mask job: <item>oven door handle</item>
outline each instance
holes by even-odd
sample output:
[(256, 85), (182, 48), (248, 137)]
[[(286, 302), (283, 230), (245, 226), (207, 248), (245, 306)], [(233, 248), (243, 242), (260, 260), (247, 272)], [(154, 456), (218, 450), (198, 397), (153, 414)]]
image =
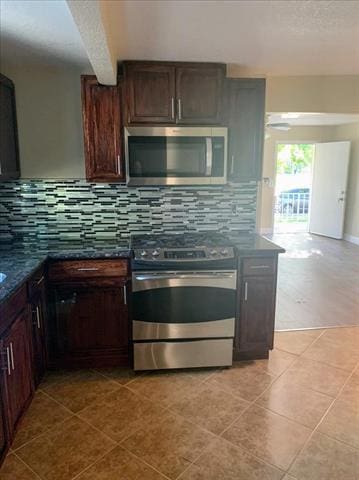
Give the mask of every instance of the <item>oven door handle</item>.
[(205, 175), (207, 176), (211, 176), (212, 174), (212, 138), (208, 137), (206, 139), (206, 168)]
[(187, 287), (198, 287), (221, 288), (235, 290), (236, 288), (236, 271), (230, 271), (232, 272), (200, 273), (192, 273), (148, 274), (133, 274), (133, 292), (148, 290), (152, 290), (162, 288)]

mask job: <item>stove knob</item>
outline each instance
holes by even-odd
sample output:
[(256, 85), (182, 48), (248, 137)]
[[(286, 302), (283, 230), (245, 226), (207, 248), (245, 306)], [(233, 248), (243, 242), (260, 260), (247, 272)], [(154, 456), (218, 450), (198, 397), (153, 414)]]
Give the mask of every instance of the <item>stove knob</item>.
[(215, 250), (211, 250), (210, 253), (210, 255), (215, 256), (217, 253), (217, 251)]
[(152, 253), (152, 256), (157, 257), (160, 255), (159, 251), (158, 250), (154, 250)]
[(224, 256), (228, 254), (228, 250), (224, 249), (222, 251), (221, 249), (221, 254)]
[(149, 253), (145, 250), (143, 250), (140, 255), (142, 256), (140, 257), (146, 257), (148, 254)]

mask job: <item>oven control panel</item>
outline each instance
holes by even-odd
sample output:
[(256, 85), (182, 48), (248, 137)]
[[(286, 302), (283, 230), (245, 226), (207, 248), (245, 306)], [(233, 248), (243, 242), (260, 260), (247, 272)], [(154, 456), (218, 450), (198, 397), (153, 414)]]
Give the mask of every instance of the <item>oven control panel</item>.
[(221, 259), (230, 259), (235, 257), (233, 247), (194, 247), (192, 248), (155, 248), (135, 249), (134, 252), (135, 260), (159, 261), (164, 262), (169, 261), (173, 262), (174, 261), (182, 262), (189, 261), (209, 261)]

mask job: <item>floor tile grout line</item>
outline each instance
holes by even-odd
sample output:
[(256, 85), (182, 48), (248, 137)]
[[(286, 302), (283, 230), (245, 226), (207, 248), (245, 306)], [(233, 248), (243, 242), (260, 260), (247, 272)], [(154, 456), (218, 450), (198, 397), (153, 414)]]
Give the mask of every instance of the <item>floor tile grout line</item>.
[(28, 469), (40, 480), (43, 478), (34, 470), (18, 455), (17, 455), (15, 451), (11, 453)]
[[(333, 400), (326, 410), (321, 419), (311, 433), (308, 438), (291, 463), (287, 471), (289, 474), (291, 469), (295, 462), (303, 452), (319, 428), (319, 427), (338, 398), (343, 391), (345, 387), (353, 376), (355, 370), (353, 369), (352, 373), (350, 375), (345, 382), (339, 391), (337, 395)], [(336, 439), (332, 437), (328, 437), (334, 439), (332, 440), (336, 440)], [(344, 442), (339, 442), (342, 443)]]
[(84, 469), (79, 472), (73, 477), (70, 477), (72, 478), (68, 480), (74, 480), (84, 473), (96, 464), (96, 463), (101, 461), (105, 456), (109, 454), (118, 447), (118, 444), (117, 444), (107, 451), (93, 462)]
[(121, 447), (122, 448), (131, 455), (142, 463), (149, 467), (161, 475), (166, 479), (171, 480), (173, 480), (165, 474), (149, 463), (140, 457), (133, 453), (133, 452), (123, 445), (120, 445)]

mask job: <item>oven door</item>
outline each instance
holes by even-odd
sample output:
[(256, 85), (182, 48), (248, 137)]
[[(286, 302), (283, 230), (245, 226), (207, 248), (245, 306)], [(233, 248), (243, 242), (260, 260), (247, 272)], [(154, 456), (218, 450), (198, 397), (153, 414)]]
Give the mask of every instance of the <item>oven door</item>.
[(236, 270), (228, 271), (142, 272), (133, 273), (133, 340), (187, 339), (206, 338), (232, 338), (234, 334), (236, 288)]

